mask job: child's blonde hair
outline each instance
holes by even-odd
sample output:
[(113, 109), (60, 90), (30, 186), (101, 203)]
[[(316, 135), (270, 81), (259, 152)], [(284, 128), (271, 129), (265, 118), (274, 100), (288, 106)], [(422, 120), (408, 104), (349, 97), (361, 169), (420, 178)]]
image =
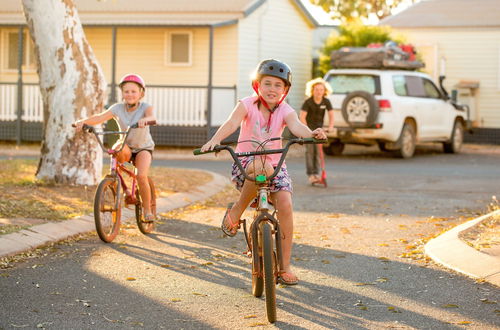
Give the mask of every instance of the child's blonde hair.
[(306, 83), (305, 94), (306, 96), (311, 97), (313, 94), (314, 85), (321, 84), (325, 87), (325, 98), (328, 94), (332, 93), (332, 89), (329, 83), (323, 79), (321, 78), (316, 78), (311, 80)]

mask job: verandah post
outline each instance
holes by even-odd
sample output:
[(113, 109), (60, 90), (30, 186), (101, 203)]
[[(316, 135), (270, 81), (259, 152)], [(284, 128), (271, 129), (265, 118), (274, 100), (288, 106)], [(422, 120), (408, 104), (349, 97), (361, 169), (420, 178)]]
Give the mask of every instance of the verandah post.
[(16, 136), (16, 144), (20, 145), (22, 138), (22, 125), (23, 103), (23, 71), (22, 71), (24, 48), (24, 37), (23, 33), (24, 27), (19, 25), (18, 40), (18, 70), (17, 93), (17, 105)]

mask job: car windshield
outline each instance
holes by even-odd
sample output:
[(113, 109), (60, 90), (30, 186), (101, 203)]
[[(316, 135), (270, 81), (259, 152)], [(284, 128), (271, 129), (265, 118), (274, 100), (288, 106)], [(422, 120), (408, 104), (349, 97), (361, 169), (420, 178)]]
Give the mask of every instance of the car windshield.
[(331, 86), (334, 94), (346, 94), (355, 91), (359, 91), (359, 90), (368, 92), (372, 94), (380, 94), (379, 89), (379, 77), (371, 75), (358, 75), (338, 74), (328, 76), (327, 80)]

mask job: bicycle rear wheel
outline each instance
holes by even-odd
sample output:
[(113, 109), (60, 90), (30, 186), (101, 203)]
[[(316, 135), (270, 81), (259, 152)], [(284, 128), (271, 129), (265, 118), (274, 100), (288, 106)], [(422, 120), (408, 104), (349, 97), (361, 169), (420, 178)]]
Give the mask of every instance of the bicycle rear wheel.
[[(137, 202), (135, 205), (135, 210), (136, 220), (139, 230), (144, 234), (148, 234), (153, 231), (155, 226), (153, 222), (146, 222), (142, 221), (144, 214), (142, 205), (142, 201), (140, 197), (139, 191), (137, 188), (136, 193), (136, 198)], [(154, 183), (152, 179), (149, 176), (148, 178), (150, 189), (150, 205), (152, 214), (156, 217), (156, 195)]]
[(274, 323), (276, 320), (276, 280), (275, 276), (276, 264), (274, 256), (273, 240), (272, 229), (271, 225), (267, 222), (263, 223), (261, 228), (262, 232), (262, 241), (263, 247), (262, 251), (263, 257), (263, 265), (264, 281), (266, 304), (267, 317), (269, 322)]
[(94, 216), (97, 233), (101, 240), (107, 243), (112, 242), (119, 232), (121, 213), (121, 204), (120, 197), (117, 193), (120, 182), (119, 178), (105, 177), (99, 184), (94, 199)]

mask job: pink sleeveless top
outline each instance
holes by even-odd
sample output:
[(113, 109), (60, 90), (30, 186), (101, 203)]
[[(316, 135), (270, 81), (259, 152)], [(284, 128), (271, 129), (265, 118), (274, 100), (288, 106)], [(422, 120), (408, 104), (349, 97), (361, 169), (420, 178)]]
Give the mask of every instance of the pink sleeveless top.
[[(263, 117), (262, 113), (258, 110), (257, 96), (251, 96), (240, 100), (247, 110), (247, 114), (241, 123), (239, 136), (238, 140), (239, 142), (236, 149), (237, 152), (245, 152), (254, 151), (258, 148), (258, 143), (252, 143), (248, 142), (240, 143), (241, 141), (248, 140), (254, 140), (262, 142), (267, 139), (281, 136), (286, 125), (285, 121), (285, 117), (289, 114), (294, 111), (292, 107), (286, 103), (281, 103), (277, 109), (272, 113), (269, 128), (268, 125), (268, 121)], [(282, 148), (281, 140), (267, 142), (264, 149), (278, 149)], [(272, 165), (276, 167), (282, 154), (272, 154), (267, 156), (270, 160)]]

